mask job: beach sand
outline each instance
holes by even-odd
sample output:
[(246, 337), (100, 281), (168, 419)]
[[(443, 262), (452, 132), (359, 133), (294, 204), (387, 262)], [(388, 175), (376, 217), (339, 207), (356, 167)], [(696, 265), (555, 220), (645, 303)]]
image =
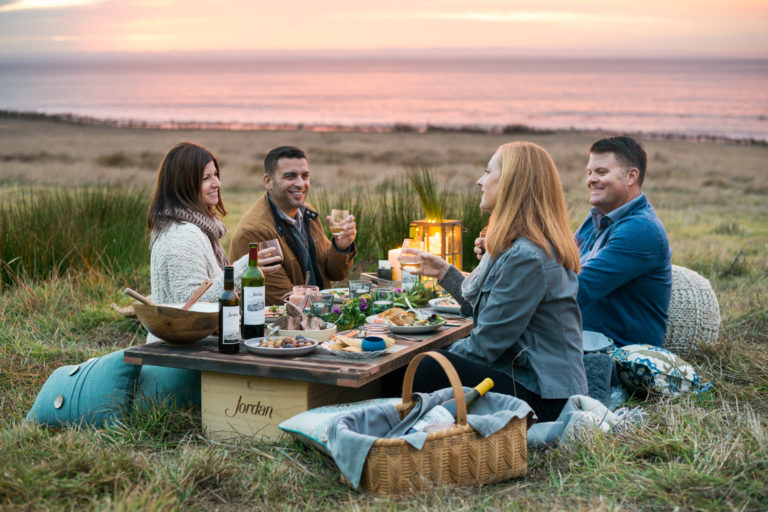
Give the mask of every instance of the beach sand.
[[(300, 146), (308, 155), (312, 177), (315, 182), (338, 186), (378, 183), (387, 177), (402, 175), (404, 166), (429, 165), (459, 188), (472, 183), (480, 174), (497, 145), (512, 140), (528, 140), (538, 143), (550, 152), (559, 168), (566, 188), (582, 184), (589, 145), (601, 135), (584, 133), (524, 134), (507, 135), (453, 132), (401, 133), (360, 133), (350, 132), (185, 130), (168, 130), (85, 125), (47, 119), (32, 119), (4, 116), (0, 118), (0, 180), (6, 183), (28, 183), (74, 185), (99, 182), (122, 183), (152, 187), (161, 158), (171, 146), (180, 141), (191, 141), (207, 146), (221, 162), (224, 187), (231, 189), (249, 189), (260, 186), (265, 153), (271, 148), (286, 144)], [(760, 186), (766, 183), (761, 169), (768, 156), (768, 146), (674, 140), (644, 140), (640, 137), (649, 155), (648, 180), (678, 178), (691, 185), (720, 180)]]
[[(230, 230), (253, 201), (263, 193), (263, 158), (268, 150), (279, 145), (297, 145), (308, 153), (313, 189), (324, 187), (331, 190), (378, 183), (387, 178), (403, 176), (405, 167), (419, 165), (431, 166), (450, 189), (471, 191), (497, 146), (511, 140), (528, 140), (539, 144), (549, 151), (559, 168), (572, 220), (583, 219), (589, 209), (584, 178), (590, 144), (605, 134), (568, 132), (548, 134), (523, 134), (508, 135), (458, 132), (406, 132), (384, 133), (289, 131), (170, 130), (87, 125), (43, 118), (3, 115), (0, 119), (0, 195), (7, 196), (15, 185), (41, 184), (71, 186), (99, 183), (129, 184), (147, 188), (149, 196), (155, 182), (157, 169), (166, 151), (178, 141), (192, 141), (207, 146), (221, 162), (223, 196), (230, 214), (224, 219)], [(761, 216), (767, 215), (768, 176), (762, 169), (768, 158), (768, 146), (637, 137), (645, 146), (649, 158), (648, 171), (644, 188), (662, 217), (673, 215), (683, 223), (685, 208), (711, 205), (711, 214), (726, 223), (729, 213), (754, 222)]]

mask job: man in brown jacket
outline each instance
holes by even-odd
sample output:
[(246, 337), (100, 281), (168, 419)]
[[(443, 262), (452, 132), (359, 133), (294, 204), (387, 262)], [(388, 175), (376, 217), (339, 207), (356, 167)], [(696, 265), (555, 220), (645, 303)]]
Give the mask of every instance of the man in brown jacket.
[[(266, 305), (281, 304), (283, 295), (289, 293), (294, 285), (304, 284), (309, 273), (309, 284), (318, 286), (322, 289), (330, 287), (330, 280), (337, 281), (345, 279), (352, 264), (355, 251), (356, 223), (351, 215), (341, 223), (343, 231), (333, 237), (332, 241), (325, 236), (323, 227), (317, 213), (305, 201), (310, 188), (310, 179), (307, 158), (301, 149), (290, 146), (280, 146), (270, 151), (265, 158), (265, 172), (263, 180), (267, 192), (242, 217), (234, 232), (229, 255), (230, 261), (235, 261), (248, 252), (248, 243), (278, 239), (283, 256), (282, 269), (266, 278)], [(325, 218), (329, 225), (337, 225), (329, 218)]]

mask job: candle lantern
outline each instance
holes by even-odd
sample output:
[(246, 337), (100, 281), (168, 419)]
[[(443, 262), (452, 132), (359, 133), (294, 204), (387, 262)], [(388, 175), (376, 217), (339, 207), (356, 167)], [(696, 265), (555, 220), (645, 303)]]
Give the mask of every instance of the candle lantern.
[(423, 219), (410, 222), (410, 226), (411, 238), (424, 241), (425, 251), (438, 255), (449, 263), (462, 270), (462, 225), (460, 220), (450, 220), (434, 221)]

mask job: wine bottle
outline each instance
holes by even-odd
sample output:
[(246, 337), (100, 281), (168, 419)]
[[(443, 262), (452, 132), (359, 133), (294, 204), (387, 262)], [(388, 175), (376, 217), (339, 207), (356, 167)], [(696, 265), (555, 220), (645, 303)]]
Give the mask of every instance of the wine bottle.
[(224, 266), (224, 289), (219, 299), (218, 342), (218, 349), (220, 353), (233, 354), (239, 352), (240, 329), (240, 301), (234, 291), (234, 271), (232, 266)]
[[(455, 398), (446, 401), (432, 408), (418, 421), (413, 426), (407, 433), (411, 433), (424, 430), (428, 425), (439, 424), (446, 424), (451, 425), (455, 423), (457, 411)], [(491, 378), (485, 378), (482, 382), (473, 388), (470, 392), (465, 394), (465, 400), (467, 408), (475, 401), (493, 387), (494, 384)]]
[(258, 267), (258, 245), (255, 243), (249, 243), (249, 257), (248, 266), (241, 279), (242, 287), (242, 338), (247, 339), (259, 337), (263, 337), (264, 333), (265, 315), (265, 279), (263, 274)]

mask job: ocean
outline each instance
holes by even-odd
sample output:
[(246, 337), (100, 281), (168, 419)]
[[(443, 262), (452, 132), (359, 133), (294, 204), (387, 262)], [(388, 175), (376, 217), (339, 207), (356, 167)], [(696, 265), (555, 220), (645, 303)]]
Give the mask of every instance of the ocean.
[(419, 130), (432, 126), (497, 131), (516, 124), (538, 129), (570, 129), (768, 140), (768, 60), (661, 60), (535, 59), (492, 57), (425, 57), (241, 56), (132, 56), (0, 60), (0, 110), (70, 115), (125, 123), (134, 122), (166, 126), (197, 124), (237, 128), (281, 126), (354, 127), (365, 129), (411, 128)]

